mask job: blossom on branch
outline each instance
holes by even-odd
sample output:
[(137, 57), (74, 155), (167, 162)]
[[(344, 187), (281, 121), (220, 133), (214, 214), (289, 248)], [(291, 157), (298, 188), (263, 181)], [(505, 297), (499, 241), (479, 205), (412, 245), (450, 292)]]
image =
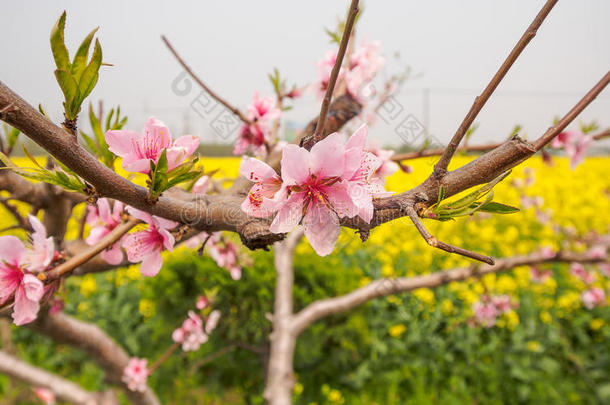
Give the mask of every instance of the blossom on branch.
[(588, 309), (592, 309), (598, 306), (602, 306), (606, 304), (606, 295), (604, 290), (600, 288), (595, 287), (590, 289), (583, 291), (581, 295), (581, 299), (584, 306)]
[(54, 258), (54, 246), (52, 237), (47, 237), (46, 230), (37, 218), (30, 215), (29, 220), (34, 231), (31, 235), (32, 243), (31, 249), (27, 249), (17, 237), (9, 235), (0, 237), (0, 306), (14, 298), (12, 318), (16, 325), (22, 325), (33, 321), (37, 316), (40, 307), (39, 303), (45, 292), (44, 284), (33, 274), (45, 270)]
[(510, 312), (512, 308), (510, 297), (507, 295), (497, 295), (491, 296), (487, 295), (483, 295), (480, 300), (473, 304), (474, 320), (479, 324), (487, 328), (490, 328), (494, 326), (497, 318), (503, 314)]
[[(109, 233), (121, 223), (121, 218), (124, 208), (124, 204), (117, 200), (114, 204), (111, 211), (109, 200), (105, 198), (100, 198), (95, 206), (88, 206), (88, 213), (86, 219), (87, 224), (91, 226), (91, 230), (89, 235), (85, 241), (88, 245), (92, 246), (98, 243)], [(123, 259), (123, 254), (119, 242), (116, 242), (104, 250), (101, 254), (101, 258), (111, 265), (117, 265), (121, 263)]]
[(256, 156), (264, 156), (266, 152), (266, 148), (270, 142), (272, 123), (275, 120), (280, 118), (281, 112), (277, 105), (277, 100), (271, 96), (260, 98), (259, 93), (255, 92), (252, 102), (248, 109), (247, 117), (250, 123), (244, 123), (240, 130), (239, 137), (234, 148), (233, 155), (239, 155), (244, 154), (250, 148)]
[(148, 229), (129, 234), (124, 237), (122, 243), (123, 248), (126, 250), (128, 259), (131, 263), (141, 262), (140, 271), (144, 276), (155, 276), (159, 271), (162, 265), (162, 260), (161, 252), (166, 249), (172, 252), (175, 241), (173, 235), (168, 231), (177, 226), (177, 222), (151, 215), (143, 211), (138, 210), (132, 207), (127, 207), (127, 211), (133, 216), (143, 221), (148, 224)]
[(146, 389), (147, 378), (150, 374), (147, 366), (147, 359), (132, 357), (129, 361), (123, 372), (122, 380), (127, 386), (129, 390), (134, 391), (144, 392)]
[(179, 328), (176, 329), (172, 334), (172, 339), (177, 343), (181, 343), (183, 351), (197, 351), (201, 345), (206, 343), (209, 339), (209, 335), (216, 327), (220, 318), (220, 310), (214, 310), (209, 314), (205, 324), (203, 322), (202, 318), (193, 311), (188, 311), (188, 317)]
[(555, 137), (551, 142), (551, 148), (563, 148), (570, 158), (570, 163), (572, 170), (581, 163), (583, 162), (587, 151), (593, 141), (592, 137), (588, 136), (580, 131), (564, 131)]
[(142, 133), (126, 130), (111, 130), (106, 133), (105, 138), (111, 152), (122, 158), (122, 167), (127, 171), (147, 174), (150, 172), (151, 162), (157, 163), (163, 151), (166, 150), (169, 172), (184, 162), (198, 147), (200, 140), (197, 136), (186, 135), (173, 140), (170, 132), (163, 122), (151, 116), (146, 123)]

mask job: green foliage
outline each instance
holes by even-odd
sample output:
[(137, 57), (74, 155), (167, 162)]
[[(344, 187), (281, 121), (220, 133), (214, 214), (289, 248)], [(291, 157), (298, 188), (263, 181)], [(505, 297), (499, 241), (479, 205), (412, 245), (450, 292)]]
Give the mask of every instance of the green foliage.
[(23, 148), (25, 153), (34, 165), (34, 167), (20, 167), (14, 164), (4, 153), (0, 152), (0, 160), (5, 166), (0, 169), (11, 170), (23, 177), (36, 181), (40, 181), (59, 186), (69, 191), (79, 192), (83, 192), (88, 188), (80, 177), (66, 166), (54, 158), (49, 157), (53, 163), (53, 169), (48, 169), (40, 165), (37, 161), (28, 151), (24, 146)]
[(166, 190), (179, 184), (192, 181), (201, 176), (202, 170), (195, 168), (198, 158), (190, 159), (168, 172), (168, 163), (165, 148), (161, 153), (157, 163), (150, 161), (150, 180), (148, 180), (149, 190), (148, 198), (152, 201), (156, 201), (161, 194)]
[(437, 202), (426, 210), (423, 214), (423, 217), (443, 221), (451, 220), (457, 217), (471, 215), (478, 211), (499, 214), (508, 214), (518, 212), (519, 209), (511, 206), (496, 202), (492, 202), (494, 194), (492, 189), (496, 185), (511, 173), (507, 172), (482, 187), (467, 195), (454, 201), (442, 203), (445, 195), (445, 188), (441, 185)]
[(20, 132), (17, 128), (12, 127), (4, 123), (2, 123), (3, 134), (2, 135), (6, 143), (5, 150), (0, 152), (4, 152), (8, 155), (10, 155), (18, 139)]
[(93, 132), (93, 136), (88, 135), (82, 131), (79, 131), (90, 151), (101, 159), (105, 165), (114, 170), (114, 163), (116, 156), (109, 149), (105, 139), (105, 133), (110, 130), (119, 130), (123, 128), (127, 121), (127, 117), (120, 117), (120, 105), (116, 109), (116, 116), (114, 107), (111, 109), (105, 120), (105, 128), (103, 131), (100, 121), (103, 117), (98, 118), (94, 112), (91, 103), (89, 105), (89, 117), (91, 128)]
[(52, 52), (55, 62), (57, 68), (54, 73), (57, 81), (64, 95), (64, 108), (66, 120), (76, 120), (77, 116), (81, 109), (81, 106), (84, 100), (91, 92), (97, 83), (99, 74), (99, 70), (102, 64), (102, 50), (98, 39), (96, 39), (91, 59), (87, 62), (89, 55), (89, 51), (92, 40), (98, 28), (90, 32), (81, 43), (71, 63), (70, 61), (69, 54), (65, 44), (64, 33), (66, 18), (66, 12), (64, 11), (53, 27), (50, 36), (50, 43)]

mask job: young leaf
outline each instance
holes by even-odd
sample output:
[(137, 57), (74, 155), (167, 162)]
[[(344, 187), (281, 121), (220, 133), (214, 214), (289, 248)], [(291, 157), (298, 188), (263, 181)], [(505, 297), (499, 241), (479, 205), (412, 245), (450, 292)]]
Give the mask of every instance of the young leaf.
[[(78, 85), (74, 78), (68, 70), (58, 69), (54, 71), (56, 78), (65, 98), (65, 103), (66, 107), (71, 105), (75, 99), (78, 99), (79, 90)], [(74, 117), (67, 117), (70, 118), (76, 118)], [(68, 113), (68, 111), (65, 112)]]
[(51, 32), (50, 39), (51, 48), (56, 65), (58, 69), (69, 71), (70, 69), (70, 64), (68, 51), (65, 45), (64, 38), (64, 32), (66, 17), (66, 11), (64, 11), (53, 27)]
[(89, 52), (90, 45), (94, 35), (98, 31), (99, 27), (91, 31), (83, 41), (79, 47), (74, 57), (71, 68), (71, 71), (77, 82), (78, 82), (84, 70), (87, 65), (87, 60)]
[(520, 209), (515, 207), (496, 202), (490, 202), (478, 208), (480, 211), (485, 212), (500, 214), (508, 214), (515, 213), (520, 211)]
[(91, 60), (82, 73), (78, 85), (80, 95), (79, 100), (79, 109), (82, 102), (91, 92), (97, 83), (98, 77), (98, 73), (102, 60), (102, 49), (98, 39), (96, 39), (94, 50)]

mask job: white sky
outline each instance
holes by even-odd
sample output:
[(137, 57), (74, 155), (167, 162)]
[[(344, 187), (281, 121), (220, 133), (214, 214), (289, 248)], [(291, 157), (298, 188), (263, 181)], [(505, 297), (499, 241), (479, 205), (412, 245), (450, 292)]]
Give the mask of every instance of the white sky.
[[(48, 43), (50, 28), (63, 10), (68, 12), (66, 35), (71, 55), (85, 35), (96, 26), (100, 26), (99, 36), (104, 52), (104, 60), (116, 66), (102, 69), (98, 85), (89, 100), (103, 99), (106, 106), (120, 104), (130, 118), (129, 129), (140, 130), (147, 116), (154, 115), (165, 121), (177, 137), (187, 128), (207, 140), (215, 139), (209, 125), (210, 117), (202, 119), (189, 107), (198, 89), (183, 97), (172, 93), (172, 81), (182, 71), (159, 39), (165, 33), (188, 62), (211, 87), (240, 108), (245, 108), (256, 90), (270, 94), (272, 90), (266, 76), (275, 66), (290, 83), (306, 84), (316, 80), (315, 62), (330, 46), (323, 27), (334, 27), (338, 17), (343, 17), (350, 1), (165, 1), (16, 1), (0, 0), (0, 79), (34, 105), (41, 102), (57, 122), (61, 120), (61, 94), (53, 75), (54, 66)], [(382, 42), (386, 57), (399, 51), (403, 61), (422, 75), (407, 82), (398, 99), (405, 111), (423, 121), (422, 89), (431, 88), (429, 130), (438, 140), (445, 141), (451, 137), (476, 95), (486, 84), (541, 7), (542, 1), (381, 1), (364, 3), (364, 13), (357, 25), (357, 33)], [(480, 125), (472, 143), (504, 139), (515, 124), (521, 124), (531, 139), (547, 129), (554, 116), (566, 113), (610, 68), (610, 0), (567, 1), (563, 0), (555, 7), (533, 40), (511, 70), (477, 120)], [(320, 104), (309, 94), (296, 102), (285, 118), (295, 125), (303, 125), (318, 112)], [(580, 117), (586, 120), (595, 118), (604, 126), (610, 126), (610, 90), (606, 90)], [(401, 140), (390, 126), (380, 122), (370, 133), (384, 143), (400, 144)]]

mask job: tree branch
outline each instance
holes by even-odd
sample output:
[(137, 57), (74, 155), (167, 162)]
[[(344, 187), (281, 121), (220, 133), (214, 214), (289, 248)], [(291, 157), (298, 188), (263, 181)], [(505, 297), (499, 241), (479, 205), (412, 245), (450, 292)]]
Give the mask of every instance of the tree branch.
[(228, 103), (227, 101), (222, 98), (207, 86), (192, 70), (180, 56), (175, 49), (164, 35), (160, 37), (167, 47), (179, 63), (192, 78), (213, 98), (224, 106), (234, 114), (240, 118), (240, 120), (246, 124), (251, 124), (251, 121), (237, 108)]
[(448, 166), (461, 141), (481, 110), (518, 57), (528, 44), (535, 36), (539, 27), (557, 2), (557, 0), (548, 0), (545, 4), (520, 39), (482, 93), (475, 100), (470, 110), (457, 130), (434, 169), (434, 175), (438, 180), (445, 175)]
[(321, 105), (321, 109), (312, 139), (305, 139), (301, 142), (301, 146), (309, 150), (316, 143), (324, 138), (323, 134), (328, 111), (332, 96), (339, 73), (351, 34), (352, 29), (357, 15), (359, 11), (358, 6), (359, 0), (352, 0), (346, 20), (344, 29), (335, 62), (330, 75), (327, 89)]
[(130, 401), (137, 405), (160, 405), (154, 393), (148, 386), (144, 392), (130, 391), (121, 379), (123, 372), (129, 361), (129, 356), (119, 345), (96, 325), (83, 322), (62, 313), (53, 315), (41, 316), (35, 321), (27, 326), (28, 327), (61, 343), (77, 347), (90, 355), (105, 371), (109, 382), (122, 388)]
[(498, 260), (495, 265), (475, 265), (465, 268), (459, 268), (408, 278), (385, 278), (374, 281), (363, 287), (341, 296), (316, 301), (310, 304), (295, 315), (291, 326), (294, 334), (298, 335), (315, 321), (332, 314), (348, 311), (375, 298), (411, 291), (420, 288), (433, 288), (456, 281), (461, 281), (472, 277), (509, 270), (518, 266), (554, 262), (571, 262), (592, 263), (607, 261), (593, 253), (558, 252), (555, 256), (549, 257), (541, 253), (535, 253), (525, 256), (517, 256)]
[(118, 404), (117, 400), (114, 396), (112, 392), (103, 393), (91, 392), (86, 390), (74, 383), (59, 376), (42, 369), (29, 364), (5, 352), (0, 350), (0, 372), (22, 381), (35, 387), (43, 387), (52, 391), (59, 400), (77, 404), (87, 405)]

